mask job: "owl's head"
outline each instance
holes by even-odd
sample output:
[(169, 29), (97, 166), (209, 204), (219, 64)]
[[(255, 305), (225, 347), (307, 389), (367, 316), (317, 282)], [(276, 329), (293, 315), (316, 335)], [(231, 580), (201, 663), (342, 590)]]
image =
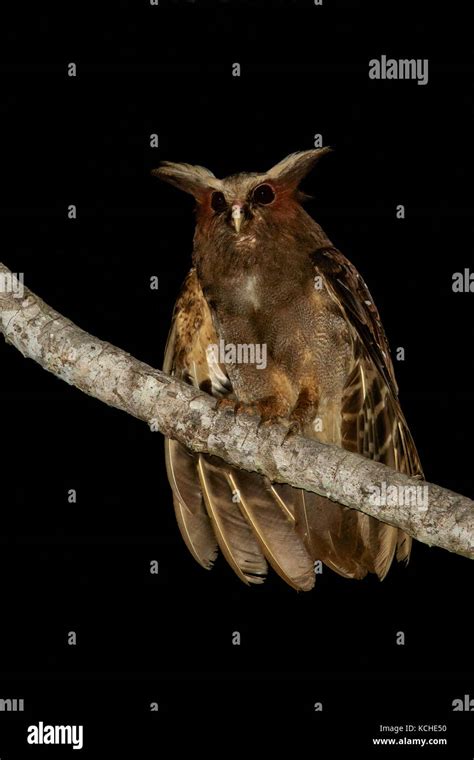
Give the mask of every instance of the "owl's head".
[(302, 212), (301, 201), (305, 196), (299, 190), (300, 183), (316, 163), (331, 148), (323, 148), (292, 153), (265, 173), (242, 173), (219, 179), (205, 167), (179, 163), (163, 162), (152, 174), (193, 195), (197, 202), (197, 223), (200, 234), (224, 238), (230, 243), (244, 237), (255, 237), (260, 230), (270, 227), (274, 232), (276, 227), (287, 224)]

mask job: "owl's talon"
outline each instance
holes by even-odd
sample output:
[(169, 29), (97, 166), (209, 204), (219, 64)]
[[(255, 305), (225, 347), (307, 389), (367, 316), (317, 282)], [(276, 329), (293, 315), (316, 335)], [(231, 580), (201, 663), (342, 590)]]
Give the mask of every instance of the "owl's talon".
[(236, 411), (236, 416), (246, 414), (251, 416), (255, 416), (258, 412), (254, 405), (241, 402), (237, 402), (235, 407)]
[(302, 421), (294, 419), (296, 420), (291, 420), (290, 425), (289, 432), (295, 435), (302, 435), (302, 431), (303, 427)]
[(300, 422), (294, 419), (289, 425), (287, 432), (286, 432), (281, 445), (282, 445), (289, 439), (302, 434), (302, 426)]
[(215, 408), (227, 412), (232, 412), (233, 414), (234, 421), (235, 423), (240, 415), (250, 415), (254, 416), (259, 413), (255, 405), (237, 401), (226, 398), (222, 398), (217, 403)]
[(261, 414), (257, 426), (257, 434), (258, 434), (261, 428), (267, 427), (275, 420), (273, 420), (269, 418), (264, 418)]
[(215, 408), (226, 413), (232, 413), (234, 424), (237, 419), (237, 415), (239, 411), (239, 403), (234, 400), (227, 398), (221, 398), (217, 403)]
[(225, 397), (218, 400), (215, 406), (215, 409), (221, 411), (234, 411), (237, 405), (235, 401), (231, 399)]

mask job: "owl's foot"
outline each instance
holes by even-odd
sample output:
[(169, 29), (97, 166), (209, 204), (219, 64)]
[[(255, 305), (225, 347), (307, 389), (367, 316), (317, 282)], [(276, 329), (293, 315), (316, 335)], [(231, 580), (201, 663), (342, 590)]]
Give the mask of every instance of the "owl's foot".
[(238, 402), (225, 398), (219, 400), (216, 405), (216, 409), (233, 410), (235, 419), (242, 414), (246, 414), (260, 417), (258, 427), (282, 421), (283, 420), (288, 420), (289, 410), (289, 403), (282, 397), (273, 395), (262, 398), (258, 401), (252, 403)]
[(289, 422), (288, 429), (282, 441), (281, 445), (283, 445), (287, 440), (292, 438), (295, 436), (300, 436), (304, 434), (304, 426), (298, 419), (294, 419)]
[(236, 421), (238, 416), (243, 414), (258, 415), (258, 411), (255, 405), (237, 401), (234, 399), (227, 398), (223, 398), (218, 400), (215, 408), (219, 410), (233, 412), (234, 417), (234, 421)]
[(215, 409), (223, 411), (231, 411), (229, 410), (235, 411), (236, 403), (235, 399), (230, 399), (226, 397), (222, 397), (216, 402)]
[(255, 411), (260, 418), (258, 425), (258, 429), (263, 426), (267, 426), (288, 419), (289, 409), (289, 404), (282, 396), (271, 395), (261, 399), (253, 405)]
[(236, 421), (238, 410), (239, 403), (234, 399), (225, 397), (218, 400), (215, 407), (216, 410), (227, 412), (233, 414), (234, 422)]
[(295, 406), (289, 415), (289, 426), (282, 443), (293, 436), (300, 435), (304, 435), (308, 427), (312, 425), (318, 408), (318, 399), (317, 394), (308, 389), (304, 389), (300, 393)]
[(304, 434), (305, 427), (313, 423), (318, 407), (318, 398), (317, 394), (309, 389), (305, 388), (299, 394), (296, 404), (291, 412), (289, 416), (291, 431), (296, 434)]

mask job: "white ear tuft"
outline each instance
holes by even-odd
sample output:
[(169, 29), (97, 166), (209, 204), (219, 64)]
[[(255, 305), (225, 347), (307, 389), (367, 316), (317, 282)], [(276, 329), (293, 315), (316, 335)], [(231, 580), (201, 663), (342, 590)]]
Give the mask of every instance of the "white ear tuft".
[(151, 174), (177, 187), (182, 190), (191, 194), (199, 201), (202, 199), (203, 194), (207, 193), (210, 189), (222, 189), (222, 183), (211, 171), (201, 166), (184, 163), (176, 163), (164, 161), (158, 168), (152, 170)]
[(325, 148), (314, 149), (292, 153), (285, 158), (273, 167), (267, 172), (267, 176), (272, 179), (279, 180), (285, 183), (296, 187), (315, 165), (322, 156), (332, 151), (331, 147), (323, 147)]

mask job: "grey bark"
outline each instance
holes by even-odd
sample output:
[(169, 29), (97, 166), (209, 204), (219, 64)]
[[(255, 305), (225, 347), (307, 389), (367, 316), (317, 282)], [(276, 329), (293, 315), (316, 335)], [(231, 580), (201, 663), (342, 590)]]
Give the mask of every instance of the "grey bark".
[[(15, 296), (13, 275), (0, 263), (0, 330), (8, 343), (58, 377), (101, 401), (148, 423), (151, 428), (179, 441), (194, 451), (213, 454), (238, 467), (266, 475), (271, 481), (280, 482), (320, 494), (402, 529), (423, 543), (434, 545), (474, 559), (474, 502), (468, 498), (433, 484), (408, 477), (383, 465), (337, 447), (289, 433), (284, 423), (260, 426), (258, 418), (252, 415), (240, 415), (234, 420), (234, 412), (216, 409), (216, 399), (151, 367), (118, 348), (90, 335), (58, 313), (25, 287), (22, 299)], [(409, 489), (426, 489), (418, 504), (413, 504)]]

